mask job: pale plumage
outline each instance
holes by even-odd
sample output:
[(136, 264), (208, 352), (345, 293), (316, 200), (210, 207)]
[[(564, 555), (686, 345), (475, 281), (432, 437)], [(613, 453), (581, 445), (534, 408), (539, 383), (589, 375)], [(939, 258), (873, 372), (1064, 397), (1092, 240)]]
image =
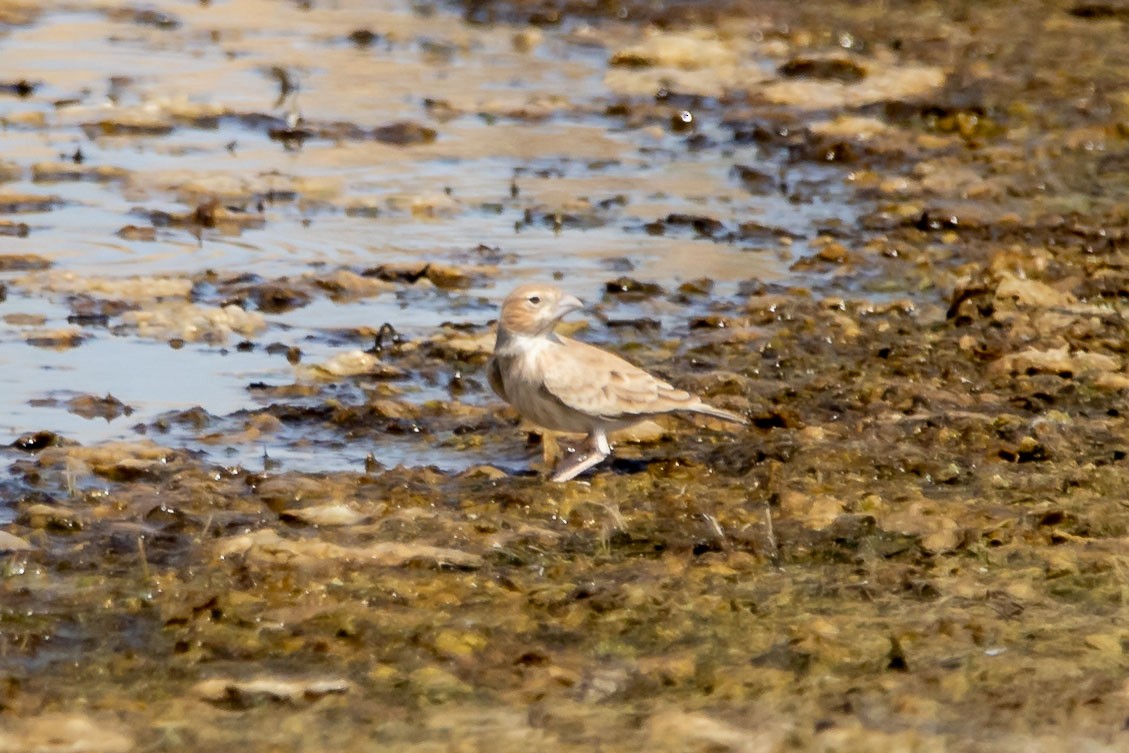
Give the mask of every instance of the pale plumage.
[(563, 316), (584, 307), (580, 300), (550, 285), (529, 284), (518, 287), (504, 299), (498, 323), (494, 354), (486, 369), (492, 389), (529, 421), (550, 430), (587, 434), (587, 453), (580, 453), (557, 469), (554, 481), (568, 481), (605, 459), (611, 452), (606, 433), (661, 414), (679, 411), (695, 412), (738, 423), (746, 423), (742, 416), (704, 403), (697, 396), (668, 384), (618, 356), (582, 342), (556, 334), (553, 329)]

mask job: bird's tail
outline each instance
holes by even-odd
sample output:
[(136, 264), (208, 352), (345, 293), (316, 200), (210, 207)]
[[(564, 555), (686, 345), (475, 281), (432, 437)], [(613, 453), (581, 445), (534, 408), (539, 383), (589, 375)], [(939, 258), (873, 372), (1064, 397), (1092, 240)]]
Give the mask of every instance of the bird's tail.
[(742, 424), (747, 424), (748, 420), (743, 416), (734, 412), (712, 406), (705, 403), (700, 403), (689, 409), (695, 412), (731, 422)]

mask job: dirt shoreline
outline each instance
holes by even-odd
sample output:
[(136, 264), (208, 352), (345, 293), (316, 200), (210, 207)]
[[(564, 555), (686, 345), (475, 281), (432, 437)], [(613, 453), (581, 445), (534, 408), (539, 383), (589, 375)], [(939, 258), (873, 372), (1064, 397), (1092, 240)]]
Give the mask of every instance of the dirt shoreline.
[[(770, 93), (622, 95), (615, 118), (669, 127), (671, 105), (718, 118), (723, 132), (685, 147), (718, 150), (754, 139), (789, 164), (841, 164), (861, 221), (820, 226), (792, 270), (811, 283), (746, 281), (733, 294), (715, 295), (708, 281), (652, 287), (614, 273), (583, 337), (620, 346), (627, 357), (753, 419), (736, 435), (721, 424), (671, 422), (657, 441), (627, 442), (584, 483), (550, 485), (538, 474), (540, 450), (510, 412), (491, 400), (481, 370), (490, 343), (487, 309), (425, 335), (407, 336), (289, 385), (257, 385), (267, 398), (230, 417), (185, 410), (142, 425), (137, 441), (81, 446), (32, 430), (4, 455), (13, 472), (2, 488), (15, 519), (0, 529), (0, 750), (364, 749), (431, 750), (955, 751), (1122, 750), (1126, 749), (1129, 441), (1124, 301), (1129, 295), (1126, 70), (1126, 11), (1121, 4), (1034, 3), (886, 8), (884, 4), (726, 4), (606, 5), (463, 3), (467, 19), (547, 24), (652, 22), (665, 35), (712, 28), (723, 38), (739, 7), (779, 42), (790, 72)], [(161, 442), (172, 426), (223, 446), (281, 434), (326, 448), (393, 438), (506, 459), (454, 473), (424, 467), (305, 473), (216, 464)], [(262, 347), (255, 313), (332, 294), (363, 295), (449, 287), (495, 274), (488, 263), (443, 267), (321, 270), (305, 279), (209, 278), (207, 296), (229, 305), (237, 336)], [(702, 235), (724, 244), (760, 231), (713, 215), (707, 202), (699, 215), (662, 218), (641, 233)], [(935, 67), (945, 83), (900, 99), (852, 99), (866, 80)], [(662, 65), (645, 42), (622, 52), (618, 67), (646, 72)], [(359, 327), (336, 334), (340, 347), (371, 348), (377, 331)], [(434, 386), (435, 398), (417, 402), (396, 389), (406, 377)], [(115, 289), (109, 321), (139, 308)], [(637, 312), (660, 311), (677, 325), (663, 330)], [(109, 400), (82, 403), (81, 410), (120, 412)], [(803, 202), (804, 185), (786, 176), (789, 192)]]

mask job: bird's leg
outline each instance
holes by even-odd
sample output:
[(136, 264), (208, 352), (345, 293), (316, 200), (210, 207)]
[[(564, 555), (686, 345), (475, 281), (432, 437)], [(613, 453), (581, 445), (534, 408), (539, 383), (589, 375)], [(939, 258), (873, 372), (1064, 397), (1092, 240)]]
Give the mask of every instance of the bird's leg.
[(597, 429), (589, 437), (592, 449), (606, 457), (611, 454), (611, 448), (607, 436), (606, 431), (602, 429)]
[(588, 436), (588, 452), (583, 455), (577, 455), (573, 461), (564, 462), (553, 477), (552, 482), (564, 482), (572, 479), (601, 462), (609, 456), (611, 451), (605, 431), (601, 429), (596, 429)]
[(547, 467), (552, 468), (556, 463), (566, 452), (570, 452), (571, 448), (566, 448), (560, 443), (558, 435), (552, 432), (546, 431), (541, 435), (542, 463)]

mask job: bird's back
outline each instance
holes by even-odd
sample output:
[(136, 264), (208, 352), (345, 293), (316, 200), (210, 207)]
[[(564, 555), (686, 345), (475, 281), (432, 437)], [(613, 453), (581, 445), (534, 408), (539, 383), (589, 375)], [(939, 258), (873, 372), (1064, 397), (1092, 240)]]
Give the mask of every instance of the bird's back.
[(704, 405), (697, 397), (654, 376), (617, 355), (580, 341), (561, 337), (562, 346), (548, 354), (555, 362), (555, 368), (546, 370), (546, 388), (563, 402), (576, 410), (610, 419), (639, 419), (654, 415), (681, 410), (697, 411)]

